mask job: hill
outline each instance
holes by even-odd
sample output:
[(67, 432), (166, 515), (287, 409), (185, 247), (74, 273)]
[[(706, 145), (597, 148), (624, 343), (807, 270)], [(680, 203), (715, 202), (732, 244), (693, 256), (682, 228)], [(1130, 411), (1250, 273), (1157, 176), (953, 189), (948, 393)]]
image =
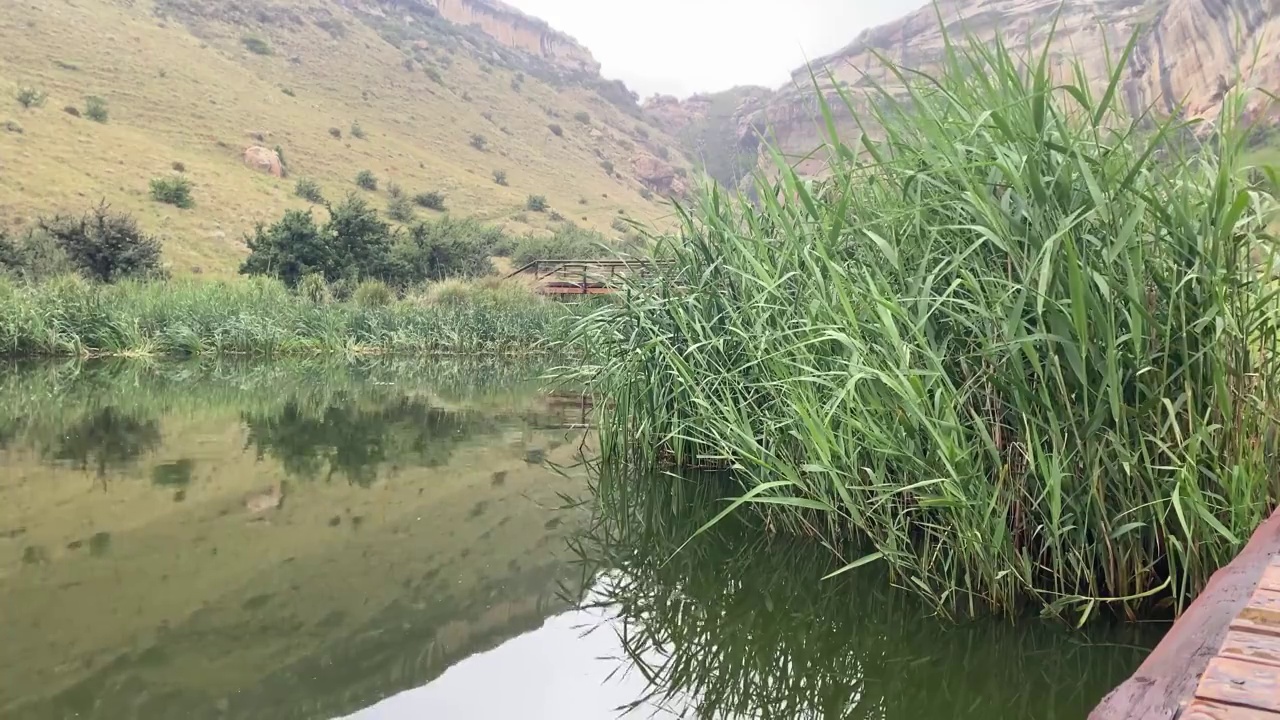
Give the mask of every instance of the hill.
[[(988, 42), (999, 33), (1011, 47), (1042, 48), (1053, 28), (1052, 68), (1066, 80), (1074, 58), (1081, 62), (1095, 87), (1107, 83), (1110, 58), (1116, 58), (1136, 31), (1138, 40), (1123, 74), (1122, 91), (1130, 108), (1165, 113), (1179, 110), (1192, 118), (1215, 119), (1224, 95), (1237, 86), (1274, 91), (1280, 84), (1280, 0), (939, 0), (899, 20), (861, 33), (846, 47), (793, 72), (792, 82), (780, 89), (744, 88), (677, 101), (660, 97), (646, 101), (643, 108), (659, 117), (664, 129), (676, 136), (702, 133), (708, 126), (720, 126), (720, 141), (690, 148), (690, 152), (708, 151), (707, 168), (770, 162), (758, 153), (766, 136), (805, 172), (821, 173), (822, 160), (808, 156), (822, 142), (822, 122), (813, 77), (831, 104), (844, 137), (852, 140), (858, 129), (832, 81), (859, 102), (872, 80), (891, 89), (901, 84), (886, 71), (880, 58), (927, 71), (944, 53), (946, 37), (957, 43), (969, 35)], [(1272, 127), (1277, 117), (1265, 92), (1248, 94), (1248, 119)], [(1276, 157), (1266, 151), (1268, 133), (1259, 133), (1257, 158)], [(722, 182), (733, 178), (713, 172)], [(725, 119), (725, 106), (736, 108)]]
[[(137, 215), (144, 228), (163, 237), (165, 260), (174, 273), (233, 274), (245, 253), (242, 234), (308, 202), (293, 195), (299, 177), (317, 182), (328, 200), (361, 191), (383, 206), (391, 182), (414, 193), (443, 192), (447, 211), (493, 221), (513, 232), (550, 230), (567, 220), (608, 233), (619, 214), (651, 222), (667, 216), (661, 195), (683, 192), (687, 161), (678, 154), (679, 142), (645, 121), (627, 88), (601, 78), (588, 50), (542, 23), (493, 0), (77, 0), (55, 3), (9, 3), (0, 18), (0, 228), (17, 229), (50, 212), (81, 212), (100, 199)], [(151, 199), (150, 180), (179, 172), (192, 182), (195, 207), (185, 210)], [(271, 169), (273, 149), (282, 151), (286, 178), (245, 165), (245, 150), (261, 146), (262, 166)], [(85, 117), (87, 96), (102, 97), (109, 115), (104, 124)], [(48, 94), (43, 105), (25, 108), (15, 98), (22, 87)], [(376, 194), (357, 188), (354, 177), (366, 169), (380, 181)], [(529, 195), (545, 195), (552, 213), (525, 212)], [(506, 186), (495, 183), (495, 173), (505, 173)]]

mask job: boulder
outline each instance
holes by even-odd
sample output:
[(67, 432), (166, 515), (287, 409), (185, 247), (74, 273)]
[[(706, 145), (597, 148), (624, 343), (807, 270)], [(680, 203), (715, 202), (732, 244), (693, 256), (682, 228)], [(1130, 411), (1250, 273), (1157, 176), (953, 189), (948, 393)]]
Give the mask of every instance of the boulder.
[(684, 196), (688, 190), (688, 183), (676, 174), (674, 167), (669, 163), (657, 157), (646, 154), (639, 154), (632, 158), (633, 172), (637, 179), (648, 188), (658, 193), (669, 196)]
[(259, 146), (251, 146), (245, 149), (243, 156), (244, 163), (251, 168), (267, 173), (276, 177), (283, 177), (283, 168), (279, 157), (274, 150)]

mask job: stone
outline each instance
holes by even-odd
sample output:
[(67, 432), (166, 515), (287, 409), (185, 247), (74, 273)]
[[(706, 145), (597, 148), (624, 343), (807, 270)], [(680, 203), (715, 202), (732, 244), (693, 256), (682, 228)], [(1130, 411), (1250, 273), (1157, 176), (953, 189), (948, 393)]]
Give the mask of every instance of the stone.
[(274, 150), (259, 146), (250, 146), (244, 150), (243, 159), (245, 164), (254, 169), (271, 175), (275, 177), (283, 177), (283, 169), (278, 155)]

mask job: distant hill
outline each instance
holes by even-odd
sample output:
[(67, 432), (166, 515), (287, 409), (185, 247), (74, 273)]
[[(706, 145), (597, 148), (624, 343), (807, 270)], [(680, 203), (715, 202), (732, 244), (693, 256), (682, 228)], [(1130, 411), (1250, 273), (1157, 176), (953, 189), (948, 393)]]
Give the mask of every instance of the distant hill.
[[(1277, 91), (1280, 87), (1280, 0), (938, 0), (894, 22), (862, 32), (846, 47), (811, 64), (847, 138), (853, 140), (857, 128), (827, 75), (858, 99), (871, 79), (891, 89), (898, 83), (885, 72), (878, 55), (912, 68), (927, 69), (936, 65), (944, 49), (943, 28), (954, 43), (970, 36), (988, 40), (1000, 33), (1011, 47), (1042, 48), (1056, 22), (1052, 67), (1064, 78), (1077, 57), (1096, 86), (1108, 81), (1108, 54), (1115, 59), (1136, 31), (1140, 37), (1121, 81), (1123, 96), (1132, 108), (1169, 112), (1179, 109), (1189, 117), (1214, 119), (1226, 92), (1238, 86)], [(792, 82), (781, 89), (745, 88), (678, 101), (660, 97), (645, 102), (644, 107), (667, 132), (682, 137), (716, 132), (716, 138), (692, 145), (689, 152), (704, 153), (709, 171), (724, 183), (735, 176), (715, 169), (757, 165), (762, 137), (769, 137), (803, 172), (821, 173), (822, 159), (808, 157), (822, 140), (822, 123), (810, 67), (795, 70)], [(1257, 159), (1280, 159), (1274, 131), (1277, 109), (1263, 92), (1251, 92), (1247, 120), (1260, 122)]]
[[(297, 178), (314, 180), (328, 200), (359, 191), (383, 207), (391, 182), (409, 193), (442, 192), (448, 212), (499, 222), (513, 232), (548, 230), (568, 221), (609, 233), (619, 214), (651, 222), (668, 216), (661, 197), (684, 192), (690, 162), (679, 153), (680, 142), (646, 121), (630, 91), (620, 83), (603, 80), (589, 51), (543, 22), (491, 0), (169, 0), (76, 0), (8, 3), (0, 18), (0, 227), (16, 229), (49, 212), (81, 212), (100, 199), (137, 215), (144, 228), (163, 237), (166, 261), (174, 273), (232, 274), (246, 252), (241, 237), (257, 223), (274, 221), (287, 209), (309, 207), (293, 193)], [(151, 200), (149, 182), (179, 172), (192, 181), (195, 207), (185, 210)], [(104, 124), (84, 117), (88, 95), (103, 98), (109, 116)], [(48, 94), (43, 106), (24, 108), (16, 98), (21, 87)], [(367, 169), (380, 181), (376, 193), (358, 189), (354, 177)], [(546, 195), (553, 213), (526, 212), (526, 198)], [(286, 177), (274, 177), (274, 150), (281, 151)], [(253, 160), (261, 169), (245, 164), (245, 150), (257, 147)], [(495, 183), (495, 173), (505, 173), (506, 186)], [(419, 208), (419, 218), (437, 213)]]

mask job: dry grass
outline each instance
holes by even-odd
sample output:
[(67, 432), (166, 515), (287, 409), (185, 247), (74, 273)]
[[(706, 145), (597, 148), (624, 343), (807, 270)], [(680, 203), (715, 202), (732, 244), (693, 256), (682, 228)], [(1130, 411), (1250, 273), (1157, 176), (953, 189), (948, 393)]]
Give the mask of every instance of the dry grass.
[[(103, 0), (82, 0), (74, 4), (24, 3), (8, 7), (0, 20), (0, 89), (30, 84), (50, 94), (45, 107), (26, 110), (10, 99), (0, 115), (20, 119), (25, 133), (0, 133), (0, 221), (17, 227), (48, 211), (77, 210), (101, 199), (137, 214), (144, 228), (165, 237), (165, 258), (175, 273), (233, 274), (245, 251), (241, 238), (256, 222), (274, 220), (287, 209), (307, 207), (292, 191), (296, 176), (315, 180), (329, 199), (356, 189), (351, 179), (365, 167), (413, 192), (429, 189), (444, 192), (454, 213), (474, 214), (519, 233), (543, 227), (514, 220), (529, 193), (548, 195), (549, 204), (604, 232), (620, 208), (635, 217), (659, 221), (667, 212), (661, 204), (643, 200), (634, 178), (610, 178), (600, 169), (601, 155), (625, 170), (632, 155), (619, 144), (637, 124), (591, 92), (575, 88), (554, 89), (529, 76), (518, 94), (510, 88), (513, 71), (499, 68), (488, 74), (462, 49), (437, 85), (423, 71), (406, 72), (402, 53), (333, 2), (309, 0), (294, 3), (301, 16), (321, 6), (343, 17), (349, 32), (340, 40), (309, 23), (284, 29), (206, 24), (198, 38), (178, 22), (156, 19), (142, 2), (131, 8)], [(151, 201), (147, 183), (177, 161), (184, 162), (197, 207), (183, 212)], [(242, 166), (243, 148), (256, 144), (284, 148), (293, 178), (275, 179)], [(603, 136), (593, 139), (583, 128), (558, 139), (547, 130), (547, 107), (566, 118), (587, 110)], [(87, 94), (106, 98), (111, 121), (101, 125), (57, 110), (67, 104), (82, 107)], [(274, 50), (270, 56), (253, 55), (240, 43), (247, 30), (264, 37)], [(358, 121), (367, 139), (331, 138), (329, 127), (348, 128)], [(484, 132), (491, 142), (483, 154), (467, 146), (472, 132)], [(494, 185), (492, 175), (498, 168), (508, 173), (509, 187)], [(665, 139), (650, 127), (656, 143)]]

